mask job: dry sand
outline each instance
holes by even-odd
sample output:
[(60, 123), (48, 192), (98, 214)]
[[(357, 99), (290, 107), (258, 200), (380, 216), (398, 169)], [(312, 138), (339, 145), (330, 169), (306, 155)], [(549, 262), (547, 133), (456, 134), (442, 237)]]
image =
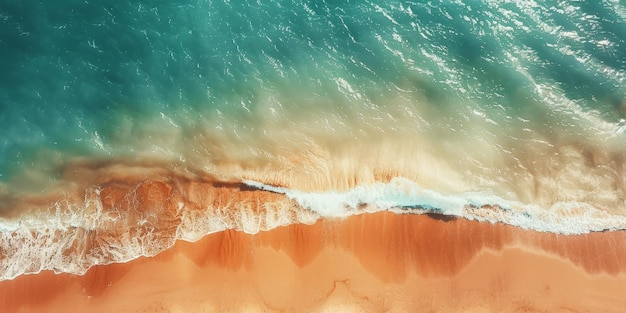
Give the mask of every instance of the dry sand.
[(323, 220), (313, 225), (292, 225), (252, 235), (230, 230), (212, 234), (197, 242), (179, 242), (172, 248), (152, 258), (140, 258), (126, 263), (93, 267), (83, 276), (45, 272), (0, 282), (0, 312), (621, 312), (626, 305), (626, 232), (609, 232), (572, 236), (532, 232), (509, 226), (456, 219), (445, 221), (436, 216), (383, 213), (361, 215), (339, 220)]

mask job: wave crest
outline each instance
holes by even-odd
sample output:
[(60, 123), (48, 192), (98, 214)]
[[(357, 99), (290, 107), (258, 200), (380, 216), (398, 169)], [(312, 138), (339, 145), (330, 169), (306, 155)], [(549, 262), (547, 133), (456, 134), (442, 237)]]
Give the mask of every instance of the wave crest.
[(24, 197), (13, 202), (30, 208), (13, 217), (5, 216), (0, 223), (0, 269), (3, 274), (0, 280), (11, 279), (19, 275), (37, 273), (43, 270), (81, 274), (94, 265), (128, 261), (141, 256), (153, 256), (171, 247), (177, 240), (196, 241), (208, 234), (229, 229), (253, 233), (295, 223), (313, 224), (320, 218), (340, 217), (380, 211), (391, 211), (396, 213), (435, 214), (444, 218), (455, 216), (494, 223), (504, 223), (528, 229), (565, 234), (577, 234), (595, 231), (626, 229), (626, 217), (612, 214), (584, 203), (557, 203), (547, 210), (535, 205), (506, 200), (494, 195), (477, 193), (445, 194), (424, 188), (412, 181), (404, 178), (394, 178), (389, 181), (357, 186), (346, 191), (311, 192), (270, 185), (250, 180), (229, 180), (207, 175), (184, 174), (174, 171), (117, 167), (106, 175), (100, 175), (99, 181), (87, 180), (85, 184), (68, 185), (39, 199)]

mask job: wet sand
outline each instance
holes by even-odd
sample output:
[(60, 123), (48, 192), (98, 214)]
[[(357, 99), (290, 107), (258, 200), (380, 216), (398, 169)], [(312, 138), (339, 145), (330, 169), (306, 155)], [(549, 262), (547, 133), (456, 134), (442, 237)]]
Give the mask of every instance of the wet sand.
[(126, 263), (92, 267), (84, 276), (46, 272), (20, 276), (12, 280), (0, 282), (0, 312), (358, 312), (617, 312), (626, 306), (626, 232), (607, 232), (568, 236), (527, 231), (507, 225), (483, 223), (461, 219), (445, 220), (437, 216), (377, 213), (360, 215), (344, 219), (322, 220), (313, 225), (291, 225), (252, 235), (232, 230), (211, 234), (194, 243), (180, 241), (172, 248), (152, 258), (143, 257)]

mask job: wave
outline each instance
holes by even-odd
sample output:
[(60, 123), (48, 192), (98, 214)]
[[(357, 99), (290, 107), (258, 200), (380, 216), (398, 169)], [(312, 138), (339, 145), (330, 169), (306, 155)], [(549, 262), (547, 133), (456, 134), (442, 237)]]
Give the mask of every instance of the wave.
[(389, 211), (399, 214), (433, 214), (444, 219), (457, 217), (493, 223), (503, 223), (533, 230), (565, 234), (579, 234), (596, 231), (626, 229), (626, 217), (614, 214), (586, 203), (558, 203), (549, 208), (507, 200), (488, 193), (445, 194), (425, 188), (407, 178), (397, 177), (388, 181), (360, 185), (345, 191), (303, 191), (250, 180), (226, 180), (210, 176), (191, 176), (170, 171), (132, 176), (126, 167), (126, 176), (112, 176), (98, 184), (87, 187), (73, 186), (55, 194), (51, 200), (37, 200), (45, 205), (37, 208), (33, 199), (21, 199), (25, 203), (30, 203), (29, 208), (12, 217), (7, 215), (0, 220), (0, 280), (11, 279), (19, 275), (37, 273), (44, 270), (77, 274), (83, 274), (93, 265), (126, 262), (141, 256), (153, 256), (173, 246), (176, 240), (197, 241), (205, 235), (230, 229), (252, 234), (295, 223), (314, 224), (319, 218), (337, 218), (382, 211)]
[(412, 213), (416, 214), (431, 213), (452, 216), (457, 216), (472, 220), (485, 221), (493, 223), (503, 223), (531, 230), (558, 233), (568, 235), (600, 231), (626, 229), (626, 216), (612, 214), (586, 203), (576, 202), (559, 202), (548, 208), (504, 199), (498, 196), (487, 193), (472, 192), (455, 195), (445, 195), (436, 191), (423, 188), (414, 182), (397, 176), (388, 183), (377, 183), (365, 186), (359, 186), (346, 192), (332, 192), (313, 193), (272, 186), (253, 181), (243, 180), (245, 184), (264, 190), (282, 194), (294, 200), (302, 207), (313, 211), (324, 217), (345, 217), (356, 214), (386, 210), (401, 213)]

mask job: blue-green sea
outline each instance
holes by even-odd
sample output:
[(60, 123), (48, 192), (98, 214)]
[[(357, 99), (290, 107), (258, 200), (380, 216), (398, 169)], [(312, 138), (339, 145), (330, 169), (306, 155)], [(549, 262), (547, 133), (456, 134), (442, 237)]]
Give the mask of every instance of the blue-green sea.
[[(462, 121), (462, 106), (471, 107), (499, 124), (526, 118), (532, 130), (554, 136), (580, 135), (579, 127), (593, 127), (602, 122), (615, 126), (616, 136), (622, 137), (626, 105), (626, 5), (619, 1), (195, 1), (24, 1), (4, 1), (0, 5), (0, 126), (0, 174), (5, 181), (32, 162), (38, 150), (49, 149), (74, 155), (89, 156), (112, 152), (94, 143), (97, 138), (108, 148), (123, 120), (140, 126), (143, 120), (163, 113), (182, 125), (190, 125), (220, 110), (231, 123), (255, 123), (255, 110), (264, 93), (284, 98), (283, 110), (303, 112), (312, 107), (325, 105), (351, 119), (363, 101), (385, 111), (385, 99), (400, 89), (423, 96), (428, 102), (431, 122), (448, 126)], [(381, 119), (381, 126), (392, 121)]]

